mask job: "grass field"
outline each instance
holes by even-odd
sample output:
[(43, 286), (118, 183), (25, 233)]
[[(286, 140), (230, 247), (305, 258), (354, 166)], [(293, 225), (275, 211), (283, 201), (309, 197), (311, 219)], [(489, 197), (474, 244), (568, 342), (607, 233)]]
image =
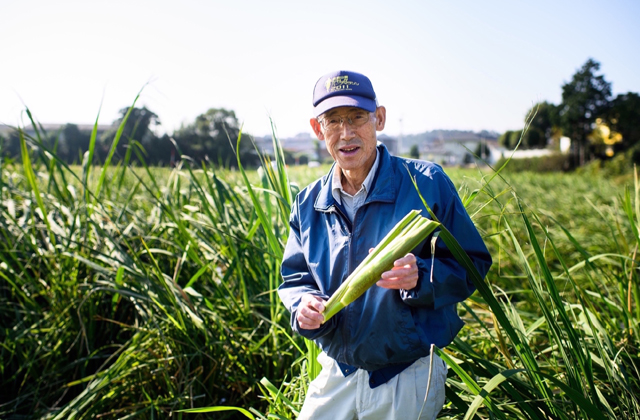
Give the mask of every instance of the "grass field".
[[(22, 163), (0, 162), (0, 418), (109, 418), (294, 418), (315, 367), (311, 362), (315, 349), (290, 332), (287, 312), (277, 298), (279, 264), (288, 233), (288, 208), (297, 190), (325, 172), (329, 168), (284, 167), (280, 156), (263, 171), (219, 170), (188, 159), (175, 169), (93, 165), (90, 152), (82, 166), (67, 167), (45, 151), (29, 149), (39, 140), (24, 138)], [(478, 291), (459, 308), (467, 324), (454, 343), (438, 353), (448, 362), (447, 402), (441, 418), (551, 419), (640, 419), (638, 345), (640, 312), (637, 260), (640, 189), (631, 174), (615, 180), (581, 174), (512, 174), (497, 176), (489, 170), (453, 169), (448, 172), (493, 255), (494, 263), (486, 281), (475, 280)]]

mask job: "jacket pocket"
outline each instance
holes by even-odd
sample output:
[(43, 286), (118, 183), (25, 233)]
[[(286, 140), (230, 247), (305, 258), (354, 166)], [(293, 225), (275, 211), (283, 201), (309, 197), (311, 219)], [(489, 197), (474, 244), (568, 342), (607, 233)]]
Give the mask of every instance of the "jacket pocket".
[(425, 355), (424, 350), (425, 345), (421, 337), (421, 334), (415, 322), (413, 315), (412, 308), (406, 305), (401, 305), (401, 317), (402, 325), (400, 329), (401, 333), (401, 337), (398, 337), (400, 341), (406, 346), (405, 352), (406, 356), (406, 361), (414, 360)]

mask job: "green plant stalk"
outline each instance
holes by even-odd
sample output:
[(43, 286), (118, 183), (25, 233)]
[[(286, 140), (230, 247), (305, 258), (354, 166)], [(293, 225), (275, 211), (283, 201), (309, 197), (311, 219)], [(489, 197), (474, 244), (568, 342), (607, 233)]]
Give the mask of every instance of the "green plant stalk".
[(379, 254), (372, 262), (361, 269), (357, 276), (358, 280), (350, 282), (347, 291), (340, 301), (345, 306), (352, 302), (364, 293), (365, 291), (379, 280), (382, 273), (389, 270), (393, 267), (396, 260), (403, 257), (431, 234), (438, 224), (425, 218), (421, 218), (411, 232), (406, 235), (400, 236)]
[[(252, 202), (254, 205), (255, 210), (267, 236), (270, 247), (273, 253), (278, 260), (282, 259), (284, 250), (274, 233), (273, 223), (267, 216), (262, 208), (262, 206), (250, 182), (242, 165), (239, 153), (237, 156), (238, 167), (243, 179)], [(240, 128), (236, 144), (239, 150), (239, 147), (242, 134), (242, 130)]]
[[(46, 208), (39, 190), (35, 174), (33, 170), (28, 149), (25, 140), (23, 130), (19, 131), (20, 144), (25, 175), (32, 190), (38, 207), (41, 211), (43, 220), (47, 227), (47, 231), (54, 250), (56, 244), (55, 237), (52, 231)], [(34, 225), (35, 223), (35, 213), (34, 215)]]
[(398, 236), (399, 231), (401, 236), (406, 232), (410, 232), (419, 219), (420, 210), (412, 210), (399, 222), (396, 225), (365, 258), (358, 266), (351, 275), (354, 276), (361, 270), (371, 261), (379, 255), (382, 249), (384, 249), (392, 243)]
[(440, 224), (418, 215), (419, 211), (414, 210), (405, 216), (358, 266), (336, 291), (327, 302), (323, 314), (325, 323), (342, 309), (354, 301), (379, 280), (382, 273), (391, 269), (396, 260), (403, 257), (431, 234)]
[(121, 137), (127, 121), (131, 113), (134, 108), (136, 103), (140, 96), (144, 87), (143, 87), (137, 95), (132, 104), (123, 118), (114, 138), (109, 152), (103, 166), (96, 189), (95, 194), (96, 199), (98, 198), (101, 192), (111, 160), (115, 152)]
[[(394, 227), (367, 256), (356, 268), (349, 277), (355, 277), (362, 267), (369, 263), (375, 256), (379, 254), (380, 250), (390, 243), (401, 230), (405, 228), (415, 219), (416, 215), (421, 212), (417, 210), (412, 210), (399, 222)], [(346, 279), (340, 286), (331, 297), (328, 302), (339, 301), (346, 292), (350, 280)], [(326, 321), (327, 311), (325, 308), (325, 323)]]

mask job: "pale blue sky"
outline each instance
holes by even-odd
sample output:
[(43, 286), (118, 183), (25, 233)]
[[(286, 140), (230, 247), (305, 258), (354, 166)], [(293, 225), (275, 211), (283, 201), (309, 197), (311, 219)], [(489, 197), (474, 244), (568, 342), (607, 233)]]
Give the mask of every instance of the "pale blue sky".
[(310, 131), (311, 97), (314, 82), (324, 73), (338, 69), (356, 70), (369, 76), (389, 118), (385, 132), (391, 135), (417, 133), (434, 129), (506, 130), (520, 128), (527, 109), (539, 99), (559, 103), (562, 86), (589, 57), (596, 59), (615, 93), (640, 90), (640, 2), (635, 0), (443, 1), (315, 1), (72, 1), (0, 0), (0, 123), (19, 124), (23, 100), (41, 122), (93, 123), (104, 96), (100, 123), (111, 123), (120, 108), (128, 106), (142, 86), (150, 80), (139, 103), (159, 114), (164, 130), (169, 132), (212, 107), (232, 108), (251, 134), (269, 134), (269, 114), (273, 117), (281, 137)]

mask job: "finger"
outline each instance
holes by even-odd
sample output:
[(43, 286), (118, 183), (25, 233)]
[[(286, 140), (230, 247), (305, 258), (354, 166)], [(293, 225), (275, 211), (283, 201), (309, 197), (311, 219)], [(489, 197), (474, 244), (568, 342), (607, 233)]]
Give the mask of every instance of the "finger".
[(321, 323), (313, 321), (311, 322), (307, 322), (309, 321), (302, 319), (304, 320), (298, 320), (298, 325), (299, 323), (300, 328), (305, 329), (316, 329), (320, 327), (321, 325)]
[(322, 319), (317, 319), (314, 317), (310, 317), (303, 314), (299, 314), (297, 318), (299, 323), (301, 324), (308, 325), (319, 325), (322, 323)]
[(417, 276), (413, 277), (409, 277), (401, 279), (379, 280), (376, 284), (377, 286), (388, 289), (405, 289), (407, 290), (412, 289), (417, 286), (418, 277)]
[(415, 268), (417, 271), (417, 266), (413, 266), (410, 264), (406, 264), (401, 266), (400, 265), (392, 267), (390, 271), (394, 271), (394, 272), (401, 269), (408, 269)]
[(301, 302), (301, 307), (305, 307), (312, 308), (316, 311), (320, 313), (324, 311), (325, 307), (325, 301), (319, 297), (314, 295), (304, 295)]
[(306, 307), (302, 307), (299, 312), (301, 316), (305, 318), (309, 321), (322, 321), (324, 318), (324, 316), (313, 308)]
[(404, 277), (417, 275), (418, 271), (416, 266), (407, 266), (401, 267), (394, 267), (392, 270), (381, 273), (381, 278), (384, 279), (400, 278)]
[(319, 313), (322, 313), (325, 309), (324, 301), (320, 299), (312, 301), (311, 303), (312, 307)]
[(324, 319), (323, 316), (314, 312), (320, 318), (316, 318), (315, 316), (310, 317), (303, 314), (304, 313), (299, 313), (297, 317), (298, 322), (301, 328), (308, 329), (313, 329), (318, 328), (321, 326)]
[(414, 255), (412, 254), (407, 254), (407, 255), (399, 259), (394, 262), (394, 267), (401, 267), (407, 265), (415, 265), (416, 263), (416, 259)]
[(417, 270), (405, 269), (396, 269), (398, 270), (388, 271), (382, 274), (380, 279), (377, 283), (379, 286), (387, 288), (413, 288), (417, 283), (419, 275)]

